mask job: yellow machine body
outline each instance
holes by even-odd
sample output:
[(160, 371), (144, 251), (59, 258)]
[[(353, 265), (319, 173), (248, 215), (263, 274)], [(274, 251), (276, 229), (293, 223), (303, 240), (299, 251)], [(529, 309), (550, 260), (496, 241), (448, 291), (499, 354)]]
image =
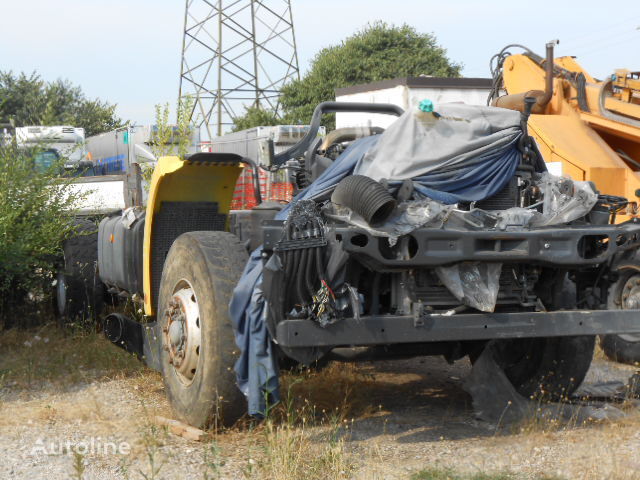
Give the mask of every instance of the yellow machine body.
[[(636, 192), (640, 187), (640, 96), (640, 82), (636, 81), (637, 73), (618, 71), (611, 81), (598, 82), (579, 66), (573, 57), (555, 58), (556, 71), (553, 81), (553, 96), (542, 113), (530, 115), (529, 124), (530, 134), (536, 139), (546, 163), (559, 162), (562, 166), (562, 173), (576, 180), (593, 181), (601, 193), (626, 197), (631, 202), (637, 202)], [(509, 95), (545, 89), (545, 69), (527, 55), (512, 55), (505, 59), (503, 70), (504, 87)], [(587, 109), (581, 109), (578, 89), (574, 83), (556, 72), (562, 70), (584, 75), (585, 83), (582, 106), (587, 105)], [(635, 215), (635, 203), (626, 213)], [(629, 219), (625, 214), (620, 220)]]
[(152, 267), (153, 256), (161, 253), (152, 250), (153, 234), (158, 231), (158, 214), (163, 202), (216, 202), (218, 206), (218, 212), (222, 214), (228, 214), (237, 179), (242, 171), (243, 166), (233, 163), (224, 164), (209, 162), (192, 162), (175, 157), (164, 157), (159, 160), (152, 176), (146, 210), (146, 219), (144, 235), (143, 262), (144, 310), (146, 315), (150, 316), (155, 315), (154, 295), (152, 291), (154, 283)]

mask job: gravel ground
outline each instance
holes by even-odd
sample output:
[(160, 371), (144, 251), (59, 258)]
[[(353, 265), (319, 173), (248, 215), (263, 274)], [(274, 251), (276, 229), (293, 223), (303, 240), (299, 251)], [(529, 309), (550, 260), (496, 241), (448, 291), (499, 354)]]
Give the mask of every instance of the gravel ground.
[[(568, 478), (635, 478), (640, 469), (640, 424), (634, 410), (622, 421), (586, 426), (523, 425), (501, 429), (473, 418), (470, 397), (462, 390), (462, 382), (470, 367), (466, 360), (450, 365), (440, 358), (422, 358), (333, 367), (338, 372), (348, 368), (352, 377), (364, 380), (353, 383), (354, 404), (342, 434), (344, 454), (355, 468), (344, 473), (344, 478), (409, 479), (412, 473), (427, 467), (450, 467), (463, 472), (512, 471), (520, 478), (530, 478), (541, 473)], [(159, 375), (149, 371), (126, 378), (108, 379), (76, 384), (62, 390), (48, 384), (34, 389), (7, 387), (0, 391), (0, 479), (77, 478), (76, 456), (63, 450), (66, 442), (87, 453), (79, 459), (85, 466), (84, 479), (152, 478), (207, 478), (262, 478), (251, 474), (264, 451), (260, 429), (239, 428), (216, 435), (213, 442), (205, 444), (187, 441), (152, 426), (151, 418), (155, 415), (171, 416)], [(634, 368), (596, 359), (586, 381), (625, 380), (634, 372)], [(329, 398), (326, 408), (340, 408), (344, 399), (338, 398), (331, 404), (331, 375), (327, 375), (322, 393)], [(307, 432), (312, 442), (328, 427), (311, 427)]]

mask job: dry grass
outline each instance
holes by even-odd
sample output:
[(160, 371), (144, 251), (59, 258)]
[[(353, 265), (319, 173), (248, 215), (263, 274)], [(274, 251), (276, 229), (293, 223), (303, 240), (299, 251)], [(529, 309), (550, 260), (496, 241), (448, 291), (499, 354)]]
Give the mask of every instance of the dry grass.
[(308, 430), (304, 422), (300, 425), (280, 424), (267, 420), (263, 433), (263, 454), (257, 465), (256, 475), (250, 478), (267, 478), (275, 480), (301, 479), (318, 480), (340, 480), (350, 478), (355, 466), (346, 450), (341, 425), (330, 425), (324, 428), (316, 428)]
[(465, 474), (459, 473), (451, 469), (429, 468), (412, 475), (411, 480), (517, 480), (525, 478), (529, 480), (562, 480), (560, 477), (544, 475), (539, 475), (523, 477), (509, 472), (481, 473)]
[(275, 480), (304, 479), (313, 480), (341, 480), (351, 478), (356, 468), (354, 460), (346, 448), (350, 425), (347, 416), (367, 414), (368, 408), (354, 392), (358, 392), (360, 386), (368, 386), (373, 382), (358, 373), (352, 368), (331, 365), (319, 371), (305, 369), (283, 375), (282, 386), (283, 400), (270, 410), (268, 417), (261, 424), (253, 425), (247, 432), (246, 425), (240, 427), (244, 435), (250, 437), (257, 448), (252, 452), (243, 472), (245, 479), (258, 479), (267, 478)]
[(152, 403), (158, 404), (162, 382), (159, 374), (148, 369), (133, 356), (114, 346), (99, 333), (88, 332), (84, 330), (62, 330), (51, 324), (34, 329), (24, 330), (15, 329), (4, 332), (0, 335), (0, 350), (3, 354), (0, 358), (0, 426), (86, 424), (85, 430), (100, 433), (112, 431), (129, 431), (137, 426), (123, 425), (128, 419), (119, 418), (120, 408), (114, 408), (113, 402), (118, 400), (122, 390), (129, 390), (140, 396), (141, 401), (152, 399)]
[[(407, 399), (415, 390), (412, 373), (382, 374), (378, 382), (369, 372), (376, 372), (375, 367), (349, 364), (332, 364), (321, 370), (305, 370), (281, 375), (283, 402), (273, 409), (267, 419), (260, 423), (246, 423), (228, 431), (212, 432), (212, 440), (206, 444), (189, 444), (151, 423), (155, 414), (171, 416), (163, 393), (160, 375), (145, 368), (134, 358), (110, 344), (98, 334), (78, 332), (62, 332), (50, 326), (35, 330), (3, 332), (0, 338), (0, 394), (10, 392), (12, 399), (3, 405), (0, 396), (0, 427), (29, 423), (66, 428), (70, 425), (81, 425), (86, 435), (119, 432), (132, 442), (133, 449), (121, 471), (129, 471), (129, 478), (171, 478), (170, 465), (178, 463), (188, 447), (202, 478), (338, 480), (354, 478), (383, 479), (393, 472), (392, 478), (412, 478), (409, 470), (404, 477), (397, 469), (403, 464), (391, 454), (399, 444), (380, 427), (379, 437), (363, 442), (351, 441), (351, 429), (364, 427), (356, 420), (385, 415), (381, 403), (397, 394)], [(635, 460), (640, 444), (640, 415), (633, 413), (623, 420), (584, 427), (572, 420), (561, 422), (552, 416), (533, 416), (513, 431), (469, 442), (469, 437), (442, 442), (453, 452), (442, 468), (422, 470), (415, 474), (414, 480), (498, 480), (572, 478), (591, 480), (640, 480), (640, 461)], [(483, 463), (476, 473), (458, 470), (458, 462), (480, 443), (496, 458), (514, 458), (513, 463), (498, 467)], [(539, 458), (536, 448), (553, 448), (549, 459)], [(413, 461), (412, 472), (437, 463)], [(420, 452), (426, 443), (405, 447)], [(523, 459), (532, 461), (531, 468), (521, 469)], [(100, 460), (84, 458), (88, 468)], [(534, 472), (553, 472), (558, 477), (538, 475)], [(365, 424), (382, 424), (385, 419), (373, 419)], [(47, 395), (30, 395), (34, 391), (47, 391)], [(631, 413), (637, 407), (630, 403), (626, 405)], [(85, 468), (77, 462), (75, 474)]]
[(22, 389), (32, 389), (51, 384), (64, 388), (78, 383), (108, 378), (121, 378), (140, 373), (146, 368), (135, 357), (112, 345), (99, 333), (76, 330), (62, 330), (51, 324), (35, 329), (23, 330), (13, 329), (0, 334), (0, 351), (4, 352), (0, 358), (0, 386)]
[(280, 407), (280, 412), (286, 404), (286, 410), (303, 412), (308, 421), (315, 417), (324, 421), (328, 415), (334, 415), (339, 414), (342, 419), (348, 419), (371, 416), (379, 410), (379, 405), (374, 403), (375, 399), (383, 394), (384, 387), (371, 376), (366, 374), (354, 364), (344, 364), (335, 362), (319, 370), (309, 369), (284, 374), (281, 378), (281, 391), (286, 399)]

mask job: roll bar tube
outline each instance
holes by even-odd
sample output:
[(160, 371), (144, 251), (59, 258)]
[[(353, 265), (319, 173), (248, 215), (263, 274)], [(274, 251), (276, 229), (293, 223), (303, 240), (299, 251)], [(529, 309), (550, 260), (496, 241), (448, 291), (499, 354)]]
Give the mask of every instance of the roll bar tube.
[(276, 165), (280, 165), (293, 158), (301, 157), (305, 153), (316, 138), (319, 130), (322, 116), (329, 113), (350, 112), (375, 113), (400, 116), (405, 112), (402, 108), (393, 104), (360, 103), (354, 102), (323, 102), (315, 108), (310, 125), (310, 130), (299, 142), (285, 151), (275, 155), (273, 162)]

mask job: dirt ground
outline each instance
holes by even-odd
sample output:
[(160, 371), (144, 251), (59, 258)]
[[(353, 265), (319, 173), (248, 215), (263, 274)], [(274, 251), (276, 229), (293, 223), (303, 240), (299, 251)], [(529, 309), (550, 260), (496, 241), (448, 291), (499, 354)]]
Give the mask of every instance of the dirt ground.
[[(24, 336), (12, 339), (12, 344), (0, 346), (0, 479), (70, 478), (109, 479), (175, 478), (194, 479), (306, 478), (409, 479), (425, 468), (448, 469), (466, 473), (510, 472), (516, 478), (617, 479), (640, 478), (640, 422), (633, 408), (626, 419), (586, 426), (532, 422), (505, 428), (475, 419), (470, 398), (461, 385), (470, 368), (467, 360), (450, 365), (438, 357), (348, 365), (334, 363), (322, 371), (286, 374), (283, 389), (291, 402), (279, 419), (263, 424), (242, 423), (229, 431), (213, 432), (209, 441), (197, 443), (172, 435), (153, 423), (154, 414), (171, 417), (160, 375), (127, 362), (136, 362), (100, 339), (93, 339), (92, 351), (103, 350), (108, 365), (101, 370), (85, 364), (86, 358), (63, 354), (68, 371), (62, 379), (48, 373), (47, 368), (66, 347), (72, 351), (78, 339), (62, 339), (45, 343), (40, 333), (36, 342)], [(636, 369), (607, 361), (598, 354), (586, 381), (626, 380)], [(35, 354), (36, 358), (27, 377), (10, 360), (20, 359), (21, 366)], [(125, 361), (117, 370), (107, 368)]]

